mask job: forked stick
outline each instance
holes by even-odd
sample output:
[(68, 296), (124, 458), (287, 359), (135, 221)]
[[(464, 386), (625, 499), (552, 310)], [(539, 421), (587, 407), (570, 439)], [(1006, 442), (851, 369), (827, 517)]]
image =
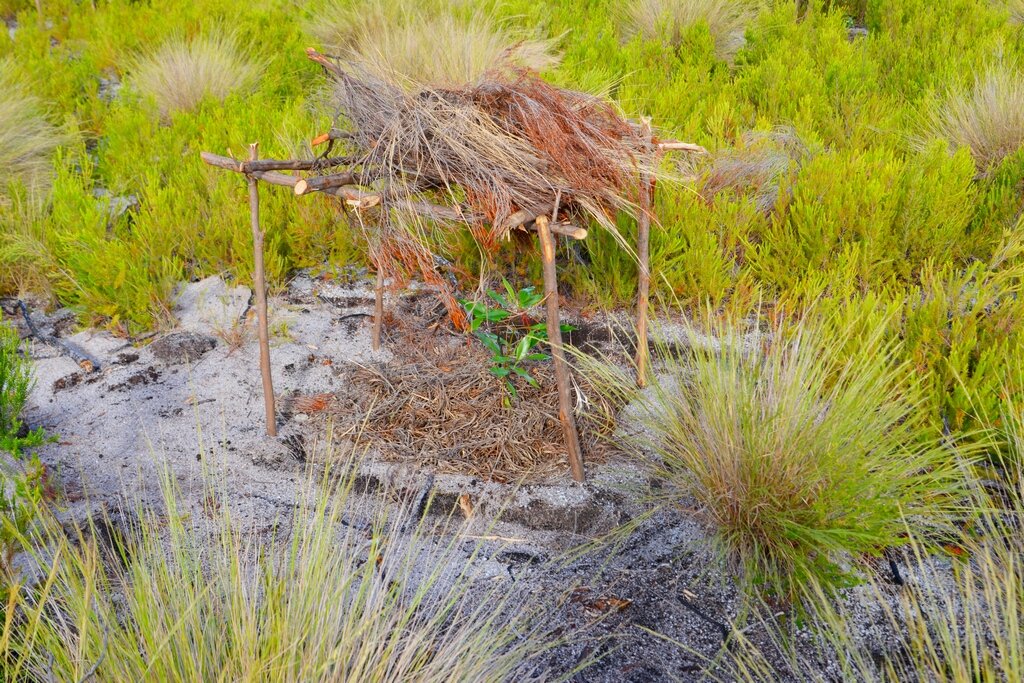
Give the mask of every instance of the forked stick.
[[(268, 436), (277, 436), (275, 402), (270, 364), (269, 337), (264, 258), (264, 238), (259, 221), (259, 206), (258, 179), (251, 173), (248, 178), (252, 230), (254, 251), (254, 271), (253, 275), (255, 294), (255, 304), (258, 318), (257, 323), (260, 354), (260, 366), (265, 407)], [(250, 161), (256, 161), (258, 154), (258, 143), (251, 143), (250, 148)]]
[(585, 482), (585, 476), (580, 443), (571, 400), (569, 371), (565, 358), (561, 333), (555, 252), (555, 243), (547, 216), (537, 216), (536, 223), (542, 254), (546, 310), (546, 325), (556, 377), (559, 402), (559, 418), (563, 429), (572, 476), (578, 482)]

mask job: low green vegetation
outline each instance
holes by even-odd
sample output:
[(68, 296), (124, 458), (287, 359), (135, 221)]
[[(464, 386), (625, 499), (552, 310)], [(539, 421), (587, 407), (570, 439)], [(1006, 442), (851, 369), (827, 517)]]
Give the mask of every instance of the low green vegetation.
[[(365, 70), (393, 69), (411, 83), (440, 87), (500, 68), (533, 67), (558, 85), (605, 93), (633, 117), (650, 117), (662, 137), (698, 142), (709, 154), (664, 159), (666, 181), (659, 181), (651, 249), (658, 311), (700, 321), (686, 352), (666, 345), (656, 355), (658, 376), (646, 394), (633, 394), (628, 376), (601, 368), (608, 391), (639, 399), (648, 436), (624, 444), (649, 460), (667, 501), (695, 500), (749, 594), (798, 605), (824, 635), (822, 657), (841, 662), (843, 680), (1021, 680), (1021, 459), (1024, 455), (1024, 192), (1024, 5), (1018, 0), (637, 0), (479, 0), (455, 3), (336, 0), (322, 4), (277, 0), (0, 2), (8, 30), (0, 32), (0, 295), (37, 292), (126, 337), (170, 326), (174, 283), (215, 274), (245, 283), (252, 274), (245, 182), (200, 164), (199, 150), (239, 155), (256, 139), (263, 157), (311, 156), (308, 140), (331, 125), (320, 72), (302, 53), (312, 43)], [(329, 553), (326, 532), (333, 508), (317, 507), (312, 526), (290, 531), (301, 542), (274, 564), (225, 526), (207, 591), (199, 591), (190, 533), (172, 521), (179, 543), (167, 554), (146, 524), (123, 570), (103, 564), (93, 541), (72, 544), (30, 529), (43, 475), (33, 468), (3, 491), (5, 565), (17, 544), (30, 538), (57, 553), (43, 595), (16, 590), (0, 643), (7, 672), (78, 681), (103, 656), (118, 678), (163, 677), (199, 680), (215, 670), (243, 680), (267, 666), (283, 679), (324, 677), (345, 660), (351, 678), (425, 680), (506, 677), (535, 650), (520, 650), (504, 625), (475, 614), (464, 631), (440, 628), (460, 607), (426, 613), (422, 645), (392, 642), (391, 630), (414, 619), (401, 592), (379, 589), (371, 563)], [(536, 255), (512, 242), (491, 263), (468, 237), (437, 245), (468, 289), (497, 270), (517, 285), (467, 306), (473, 329), (494, 354), (494, 373), (510, 387), (532, 379), (524, 362), (541, 359), (541, 329), (516, 317), (538, 303)], [(340, 205), (267, 189), (261, 203), (268, 279), (279, 288), (297, 268), (337, 269), (364, 258), (366, 248)], [(585, 241), (561, 246), (562, 286), (570, 301), (586, 310), (630, 307), (636, 292), (637, 266), (610, 230), (592, 230)], [(15, 337), (3, 327), (0, 345), (0, 444), (25, 464), (42, 434), (24, 434), (18, 421), (29, 377)], [(834, 600), (835, 590), (862, 580), (911, 662), (876, 662), (855, 640), (857, 616)], [(902, 551), (922, 577), (932, 570), (936, 551), (951, 553), (957, 569), (951, 586), (926, 581), (895, 606), (865, 559)], [(780, 623), (772, 654), (735, 632), (737, 658), (727, 680), (776, 680), (779, 652), (798, 677), (806, 668)], [(369, 618), (365, 633), (330, 606), (335, 602)], [(630, 246), (635, 226), (619, 217), (617, 228)], [(114, 587), (125, 584), (125, 611), (115, 610)], [(396, 645), (382, 657), (373, 642)], [(341, 589), (320, 601), (324, 584)]]
[[(550, 360), (550, 355), (536, 348), (548, 341), (546, 324), (532, 317), (531, 311), (543, 302), (544, 296), (536, 292), (533, 286), (515, 290), (507, 280), (503, 280), (504, 293), (488, 289), (487, 296), (495, 305), (489, 305), (482, 302), (465, 300), (460, 303), (465, 307), (469, 323), (469, 329), (492, 354), (490, 373), (503, 380), (506, 389), (512, 397), (517, 396), (516, 381), (521, 380), (536, 388), (539, 384), (530, 373), (528, 363)], [(563, 323), (562, 331), (572, 330), (571, 326)]]
[(29, 430), (22, 424), (21, 415), (32, 384), (30, 362), (23, 352), (24, 348), (15, 330), (0, 319), (0, 600), (7, 597), (7, 585), (11, 575), (11, 562), (15, 553), (22, 548), (19, 538), (28, 531), (36, 516), (37, 507), (41, 502), (45, 484), (45, 470), (31, 449), (41, 445), (45, 439), (42, 429)]

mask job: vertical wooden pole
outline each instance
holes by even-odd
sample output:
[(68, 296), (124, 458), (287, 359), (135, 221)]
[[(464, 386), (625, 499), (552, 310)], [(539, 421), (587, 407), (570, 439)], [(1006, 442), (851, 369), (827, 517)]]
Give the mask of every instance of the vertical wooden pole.
[(649, 361), (648, 318), (650, 283), (650, 257), (649, 253), (650, 223), (653, 200), (653, 181), (642, 171), (639, 178), (639, 208), (637, 242), (638, 266), (638, 293), (636, 318), (637, 334), (636, 366), (638, 386), (643, 387), (647, 385)]
[(383, 304), (384, 276), (381, 268), (379, 266), (376, 271), (375, 296), (375, 304), (374, 321), (372, 331), (372, 349), (377, 352), (381, 346), (381, 342), (383, 319)]
[(585, 475), (579, 438), (571, 401), (569, 371), (565, 359), (561, 332), (555, 256), (555, 243), (547, 216), (539, 216), (536, 220), (542, 254), (546, 309), (546, 325), (555, 370), (559, 401), (559, 416), (563, 429), (572, 475), (575, 480), (581, 482), (585, 480)]
[[(258, 180), (250, 175), (248, 177), (251, 218), (254, 252), (254, 270), (253, 277), (254, 283), (260, 357), (260, 365), (268, 435), (277, 436), (275, 402), (270, 364), (269, 335), (264, 259), (264, 236), (259, 223), (259, 203)], [(250, 160), (258, 160), (258, 143), (251, 143), (250, 148)]]

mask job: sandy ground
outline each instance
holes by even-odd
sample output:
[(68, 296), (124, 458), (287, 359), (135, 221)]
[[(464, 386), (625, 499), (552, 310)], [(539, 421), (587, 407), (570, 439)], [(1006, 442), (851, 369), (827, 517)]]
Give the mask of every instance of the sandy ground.
[[(175, 310), (179, 327), (140, 347), (99, 330), (76, 331), (69, 311), (32, 312), (39, 329), (81, 349), (96, 361), (100, 369), (88, 373), (56, 347), (31, 341), (37, 381), (25, 414), (31, 426), (42, 426), (58, 440), (40, 450), (40, 457), (54, 471), (68, 519), (84, 519), (103, 506), (116, 507), (126, 498), (144, 506), (161, 504), (160, 473), (168, 470), (181, 490), (182, 506), (201, 506), (205, 477), (216, 477), (228, 492), (234, 518), (268, 530), (294, 507), (307, 481), (308, 467), (332, 448), (352, 448), (344, 443), (327, 444), (323, 424), (303, 414), (282, 411), (278, 438), (265, 437), (257, 349), (251, 323), (245, 324), (250, 291), (213, 278), (181, 287)], [(569, 549), (599, 538), (646, 511), (640, 501), (648, 481), (634, 464), (617, 460), (589, 468), (587, 485), (576, 484), (565, 474), (528, 486), (501, 484), (472, 477), (424, 471), (409, 464), (384, 462), (369, 452), (362, 465), (368, 508), (377, 489), (430, 493), (435, 498), (429, 512), (447, 514), (467, 495), (475, 510), (468, 532), (495, 537), (475, 556), (476, 543), (467, 544), (459, 561), (474, 562), (473, 575), (480, 579), (528, 582), (531, 588), (556, 596), (575, 586), (574, 598), (560, 608), (560, 618), (595, 635), (615, 635), (599, 646), (608, 656), (574, 679), (581, 681), (701, 680), (696, 652), (712, 656), (723, 641), (717, 622), (728, 623), (738, 615), (735, 587), (717, 571), (700, 521), (683, 511), (663, 511), (644, 523), (617, 548), (605, 546), (565, 566), (547, 563)], [(371, 287), (363, 280), (344, 284), (298, 276), (285, 294), (271, 301), (272, 365), (277, 396), (337, 391), (346, 364), (381, 365), (393, 361), (387, 347), (375, 354), (370, 347)], [(552, 657), (551, 667), (562, 670), (595, 653), (590, 641), (562, 649)], [(611, 597), (631, 601), (627, 608), (609, 615), (593, 609)], [(648, 628), (686, 645), (681, 648), (649, 633)]]

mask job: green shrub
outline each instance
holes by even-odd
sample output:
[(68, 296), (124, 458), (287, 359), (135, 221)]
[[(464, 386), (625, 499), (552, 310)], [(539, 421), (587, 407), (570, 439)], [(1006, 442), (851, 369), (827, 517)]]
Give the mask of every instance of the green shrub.
[[(921, 401), (906, 363), (897, 362), (898, 347), (885, 339), (885, 327), (869, 330), (865, 337), (855, 325), (834, 329), (806, 322), (778, 324), (766, 334), (744, 337), (736, 327), (708, 319), (707, 336), (691, 331), (688, 351), (663, 350), (656, 355), (664, 367), (638, 402), (643, 436), (627, 445), (652, 453), (652, 465), (669, 502), (692, 497), (709, 523), (723, 556), (739, 569), (744, 585), (761, 588), (782, 597), (793, 597), (811, 580), (834, 588), (852, 577), (843, 569), (851, 555), (874, 554), (905, 542), (905, 514), (921, 529), (942, 526), (959, 479), (954, 457), (929, 436), (919, 416)], [(857, 334), (857, 352), (850, 354), (846, 343)]]
[[(27, 532), (36, 515), (35, 511), (41, 500), (45, 478), (45, 470), (34, 455), (26, 451), (44, 442), (42, 427), (31, 431), (24, 429), (20, 417), (32, 384), (30, 362), (15, 330), (0, 320), (0, 602), (7, 598), (7, 585), (11, 575), (11, 561), (15, 552), (21, 549), (19, 537)], [(13, 457), (14, 461), (8, 461), (7, 456)]]

